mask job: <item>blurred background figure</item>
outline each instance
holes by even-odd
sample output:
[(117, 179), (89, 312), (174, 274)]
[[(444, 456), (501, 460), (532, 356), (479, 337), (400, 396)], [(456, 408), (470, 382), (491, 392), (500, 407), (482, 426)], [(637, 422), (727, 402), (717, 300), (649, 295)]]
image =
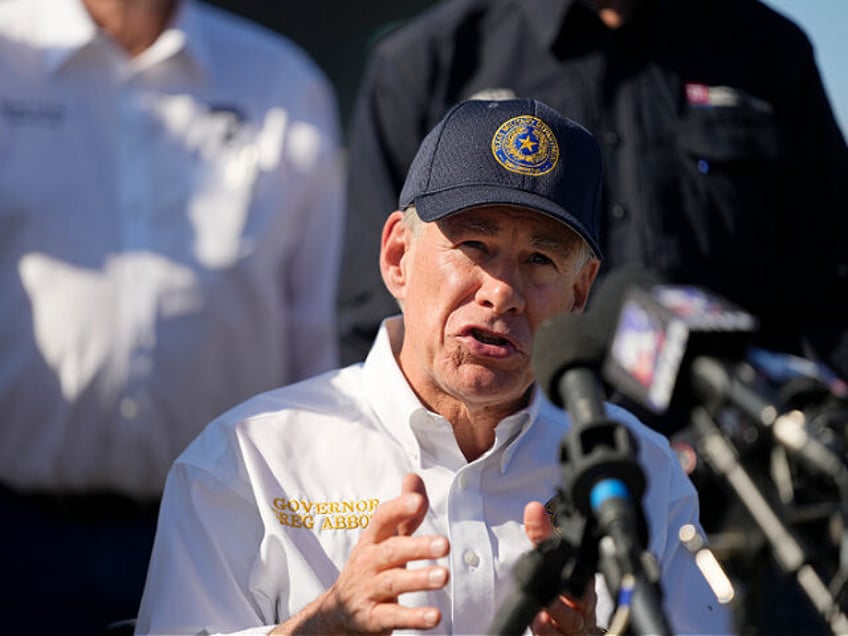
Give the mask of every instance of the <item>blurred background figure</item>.
[(170, 463), (206, 422), (251, 395), (337, 365), (335, 302), (343, 217), (339, 118), (334, 90), (314, 62), (290, 41), (217, 9), (189, 0), (3, 0), (0, 4), (0, 360), (0, 598), (5, 633), (98, 634), (109, 622), (135, 616), (149, 559), (160, 494)]
[(606, 259), (601, 278), (612, 269), (631, 266), (655, 271), (671, 282), (701, 284), (733, 301), (761, 318), (760, 346), (815, 357), (848, 375), (848, 251), (843, 243), (848, 233), (848, 150), (825, 93), (809, 41), (797, 26), (756, 0), (553, 0), (446, 0), (382, 39), (371, 53), (349, 127), (350, 145), (364, 159), (350, 164), (348, 185), (349, 218), (340, 291), (340, 322), (343, 362), (361, 359), (382, 317), (394, 311), (393, 303), (380, 284), (374, 265), (384, 211), (395, 207), (400, 184), (419, 140), (450, 105), (467, 98), (525, 96), (541, 99), (589, 128), (603, 143), (606, 168), (602, 246)]

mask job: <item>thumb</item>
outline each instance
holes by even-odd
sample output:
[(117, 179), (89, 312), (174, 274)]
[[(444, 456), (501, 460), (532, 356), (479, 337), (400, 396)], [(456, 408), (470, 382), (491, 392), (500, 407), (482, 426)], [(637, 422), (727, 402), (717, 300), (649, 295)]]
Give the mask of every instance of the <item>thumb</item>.
[(533, 501), (526, 505), (524, 511), (524, 521), (525, 533), (534, 546), (551, 537), (554, 533), (554, 526), (543, 504), (537, 501)]
[(417, 514), (398, 525), (398, 535), (412, 535), (425, 518), (429, 505), (428, 497), (424, 483), (420, 476), (414, 473), (410, 473), (404, 476), (401, 488), (401, 494), (416, 493), (422, 497), (422, 505), (419, 506)]

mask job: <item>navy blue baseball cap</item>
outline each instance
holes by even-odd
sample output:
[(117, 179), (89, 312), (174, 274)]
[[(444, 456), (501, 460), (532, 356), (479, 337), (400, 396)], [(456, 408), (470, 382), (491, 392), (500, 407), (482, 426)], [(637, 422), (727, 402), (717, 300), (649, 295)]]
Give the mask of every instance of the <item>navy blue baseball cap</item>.
[(410, 168), (399, 198), (399, 209), (403, 210), (414, 205), (422, 221), (431, 222), (470, 208), (492, 205), (512, 205), (536, 210), (562, 222), (575, 231), (589, 244), (597, 257), (601, 258), (599, 239), (602, 163), (600, 149), (594, 137), (583, 127), (540, 101), (528, 99), (495, 100), (473, 100), (460, 103), (450, 109), (439, 123), (425, 137)]

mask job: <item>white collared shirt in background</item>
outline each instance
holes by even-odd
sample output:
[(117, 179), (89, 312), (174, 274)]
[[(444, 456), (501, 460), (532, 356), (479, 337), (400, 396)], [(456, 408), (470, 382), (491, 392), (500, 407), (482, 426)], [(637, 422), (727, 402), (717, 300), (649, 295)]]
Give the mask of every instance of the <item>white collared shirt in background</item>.
[(339, 126), (335, 97), (323, 73), (293, 44), (243, 20), (192, 0), (181, 3), (174, 21), (151, 47), (133, 60), (95, 26), (79, 0), (4, 0), (0, 5), (0, 413), (0, 484), (29, 491), (111, 490), (142, 498), (159, 496), (169, 464), (208, 421), (252, 394), (320, 372), (337, 365), (334, 306), (343, 217)]

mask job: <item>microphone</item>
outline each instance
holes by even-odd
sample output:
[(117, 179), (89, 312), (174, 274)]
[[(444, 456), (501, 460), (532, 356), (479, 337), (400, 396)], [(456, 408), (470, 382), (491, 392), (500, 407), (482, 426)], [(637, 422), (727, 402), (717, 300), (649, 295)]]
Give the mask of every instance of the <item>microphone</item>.
[[(565, 440), (562, 450), (563, 469), (571, 473), (566, 481), (571, 492), (571, 498), (582, 514), (589, 516), (593, 514), (593, 492), (598, 483), (607, 479), (621, 482), (617, 488), (640, 501), (645, 489), (645, 478), (637, 459), (638, 443), (627, 427), (608, 419), (597, 373), (604, 356), (604, 340), (593, 324), (589, 315), (567, 314), (551, 319), (540, 328), (535, 338), (532, 359), (535, 377), (543, 391), (553, 403), (566, 409), (572, 421), (572, 428)], [(587, 436), (586, 431), (592, 431), (593, 436)]]
[(742, 380), (736, 369), (744, 367), (757, 326), (755, 318), (729, 301), (698, 287), (657, 284), (655, 279), (650, 287), (631, 286), (623, 292), (617, 319), (602, 370), (603, 376), (630, 398), (655, 413), (661, 414), (680, 409), (687, 409), (700, 438), (699, 446), (717, 473), (723, 477), (755, 520), (770, 543), (775, 559), (786, 573), (793, 575), (801, 589), (836, 633), (845, 633), (848, 621), (825, 584), (809, 563), (803, 546), (783, 522), (740, 462), (735, 449), (720, 430), (715, 418), (722, 407), (730, 405), (772, 434), (773, 439), (809, 466), (827, 474), (843, 489), (848, 474), (842, 460), (808, 433), (800, 410), (781, 414), (778, 407)]
[[(646, 485), (645, 476), (637, 458), (638, 442), (627, 427), (608, 418), (597, 374), (604, 357), (605, 339), (590, 315), (566, 314), (546, 322), (536, 334), (532, 358), (535, 376), (541, 388), (554, 404), (565, 407), (572, 421), (572, 427), (563, 439), (560, 449), (560, 459), (566, 491), (562, 494), (575, 511), (593, 521), (602, 536), (610, 537), (615, 548), (613, 560), (604, 571), (611, 589), (618, 589), (624, 580), (635, 580), (635, 588), (630, 600), (632, 620), (639, 633), (672, 634), (663, 612), (657, 582), (648, 575), (643, 565), (651, 561), (647, 551), (647, 527), (641, 505)], [(648, 567), (655, 575), (659, 568)]]
[(848, 383), (824, 364), (793, 355), (752, 347), (747, 356), (749, 362), (769, 379), (778, 383), (787, 383), (797, 380), (807, 380), (812, 388), (815, 382), (822, 391), (826, 391), (838, 398), (848, 397)]
[[(758, 323), (753, 316), (721, 297), (698, 287), (665, 285), (647, 274), (631, 275), (606, 290), (610, 296), (619, 293), (617, 288), (634, 280), (641, 284), (653, 283), (652, 287), (632, 286), (623, 290), (616, 327), (603, 366), (603, 375), (629, 397), (655, 413), (661, 414), (673, 409), (688, 408), (699, 401), (714, 408), (724, 404), (731, 404), (761, 428), (769, 431), (775, 441), (812, 470), (824, 474), (842, 485), (848, 483), (848, 469), (838, 455), (811, 433), (803, 413), (795, 409), (781, 415), (779, 405), (761, 395), (729, 367), (743, 366), (746, 359), (753, 359), (788, 373), (789, 361), (794, 369), (816, 368), (785, 356), (769, 355), (750, 346)], [(606, 306), (616, 306), (612, 300), (606, 300)]]
[(692, 363), (692, 381), (698, 392), (707, 402), (715, 404), (730, 403), (760, 426), (770, 431), (773, 439), (809, 469), (829, 477), (839, 486), (843, 493), (848, 493), (848, 469), (841, 457), (810, 431), (806, 417), (802, 411), (795, 409), (781, 414), (777, 405), (766, 399), (729, 371), (726, 365), (715, 359), (707, 356), (699, 356)]
[[(560, 488), (555, 499), (556, 509), (553, 519), (558, 531), (554, 536), (542, 542), (518, 560), (512, 570), (515, 588), (510, 598), (499, 607), (487, 633), (493, 636), (522, 635), (540, 608), (547, 605), (561, 590), (579, 596), (592, 578), (597, 567), (597, 546), (585, 518), (574, 512), (567, 494)], [(560, 356), (558, 342), (556, 348), (539, 346), (537, 334), (532, 358), (537, 382), (548, 397), (561, 409), (567, 402), (575, 409), (574, 421), (585, 422), (595, 421), (603, 416), (603, 407), (595, 375), (604, 354), (604, 342), (595, 334), (587, 332), (589, 338), (570, 338), (565, 340), (566, 354)], [(562, 364), (563, 357), (568, 361)]]

